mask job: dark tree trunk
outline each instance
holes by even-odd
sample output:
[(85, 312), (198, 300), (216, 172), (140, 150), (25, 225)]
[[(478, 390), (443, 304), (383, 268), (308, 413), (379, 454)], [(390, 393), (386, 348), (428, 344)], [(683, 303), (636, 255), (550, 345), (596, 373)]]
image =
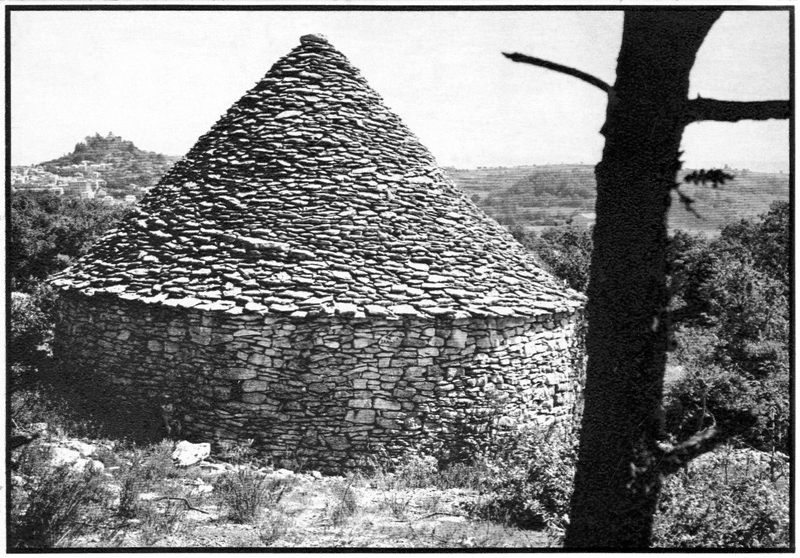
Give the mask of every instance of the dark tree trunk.
[(602, 161), (596, 168), (597, 185), (596, 222), (588, 293), (587, 378), (580, 448), (565, 547), (648, 547), (660, 486), (657, 442), (662, 434), (660, 410), (668, 339), (666, 271), (667, 213), (679, 163), (679, 146), (687, 119), (689, 76), (699, 47), (721, 12), (716, 10), (642, 11), (626, 12), (615, 85), (609, 95), (607, 118), (602, 132), (606, 138)]

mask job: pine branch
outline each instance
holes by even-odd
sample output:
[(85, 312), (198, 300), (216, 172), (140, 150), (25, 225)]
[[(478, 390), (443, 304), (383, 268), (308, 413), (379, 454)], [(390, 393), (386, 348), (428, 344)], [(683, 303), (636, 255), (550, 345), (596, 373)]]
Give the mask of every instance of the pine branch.
[(607, 93), (611, 92), (612, 87), (601, 79), (579, 70), (566, 66), (523, 54), (517, 53), (501, 53), (506, 57), (515, 62), (525, 63), (541, 67), (568, 75), (579, 79), (597, 87)]
[(781, 100), (741, 102), (735, 101), (723, 101), (699, 97), (688, 101), (685, 119), (686, 124), (702, 121), (736, 122), (744, 120), (789, 119), (791, 112), (790, 102)]

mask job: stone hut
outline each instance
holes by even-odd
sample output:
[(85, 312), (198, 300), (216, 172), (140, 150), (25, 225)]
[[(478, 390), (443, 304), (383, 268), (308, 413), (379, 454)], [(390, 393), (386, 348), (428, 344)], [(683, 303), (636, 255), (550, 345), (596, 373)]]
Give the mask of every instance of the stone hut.
[(292, 460), (324, 470), (340, 470), (381, 454), (392, 461), (410, 450), (431, 453), (476, 445), (493, 429), (529, 423), (546, 424), (573, 419), (582, 381), (582, 295), (561, 286), (504, 229), (475, 206), (437, 166), (433, 158), (344, 57), (320, 35), (308, 35), (232, 107), (163, 178), (120, 225), (102, 238), (87, 255), (51, 280), (61, 291), (55, 347), (61, 358), (91, 374), (117, 397), (144, 402), (168, 400), (183, 438), (211, 442), (255, 440), (254, 446), (284, 466)]

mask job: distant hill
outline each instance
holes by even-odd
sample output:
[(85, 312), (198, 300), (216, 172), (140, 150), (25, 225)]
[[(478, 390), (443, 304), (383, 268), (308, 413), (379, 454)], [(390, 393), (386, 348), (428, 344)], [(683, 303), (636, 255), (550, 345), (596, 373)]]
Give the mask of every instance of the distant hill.
[[(594, 212), (596, 193), (594, 165), (545, 165), (503, 168), (445, 169), (454, 181), (471, 196), (474, 201), (493, 217), (506, 226), (534, 229), (545, 226), (563, 225), (577, 215)], [(716, 189), (709, 186), (681, 185), (682, 192), (696, 200), (694, 207), (701, 219), (684, 209), (675, 196), (669, 216), (670, 230), (680, 229), (716, 234), (721, 226), (733, 220), (755, 216), (767, 211), (773, 200), (789, 200), (789, 175), (756, 172), (745, 170), (730, 170), (735, 179)], [(680, 179), (692, 169), (685, 169), (679, 175)]]
[(516, 167), (480, 167), (476, 169), (457, 169), (449, 166), (444, 169), (460, 188), (472, 196), (477, 195), (482, 198), (490, 194), (504, 189), (531, 174), (538, 167), (532, 166), (518, 166)]
[(153, 186), (178, 158), (140, 149), (131, 142), (110, 133), (106, 136), (96, 135), (86, 137), (84, 141), (77, 144), (72, 152), (59, 158), (41, 163), (45, 170), (63, 176), (73, 176), (77, 174), (96, 173), (107, 183), (107, 189), (111, 191), (127, 191), (136, 188)]
[[(669, 217), (670, 228), (716, 233), (720, 227), (732, 221), (750, 217), (754, 217), (767, 212), (772, 201), (789, 201), (789, 174), (777, 174), (734, 169), (729, 171), (736, 178), (716, 188), (708, 186), (685, 184), (681, 185), (681, 191), (695, 200), (694, 208), (701, 218), (697, 217), (684, 209), (674, 195)], [(680, 178), (692, 171), (681, 171)]]

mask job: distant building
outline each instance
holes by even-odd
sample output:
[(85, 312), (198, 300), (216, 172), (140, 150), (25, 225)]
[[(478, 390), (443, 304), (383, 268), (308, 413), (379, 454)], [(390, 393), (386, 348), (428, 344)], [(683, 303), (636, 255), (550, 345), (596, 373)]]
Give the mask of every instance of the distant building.
[(136, 202), (136, 197), (133, 195), (126, 195), (124, 198), (124, 202), (130, 204), (135, 204)]
[(62, 185), (67, 196), (73, 197), (77, 197), (85, 199), (93, 199), (95, 196), (95, 190), (89, 181), (81, 180), (71, 180)]

